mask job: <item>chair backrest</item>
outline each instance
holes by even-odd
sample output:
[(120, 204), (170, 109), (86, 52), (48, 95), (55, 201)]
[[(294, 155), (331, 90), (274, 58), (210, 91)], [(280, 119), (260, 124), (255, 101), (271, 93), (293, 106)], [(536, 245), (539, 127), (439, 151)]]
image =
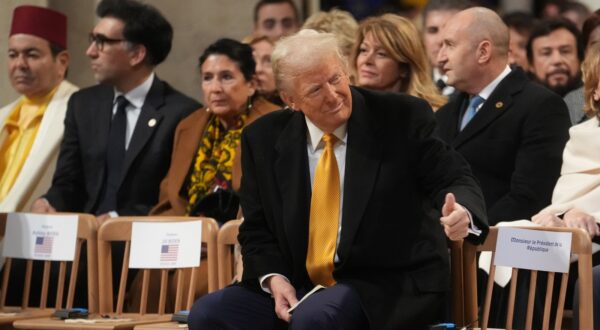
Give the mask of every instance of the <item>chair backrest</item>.
[[(123, 311), (129, 267), (129, 262), (131, 243), (132, 223), (137, 222), (179, 222), (202, 221), (202, 233), (201, 242), (206, 245), (208, 269), (208, 292), (216, 291), (218, 286), (217, 271), (217, 238), (218, 226), (215, 220), (209, 218), (193, 217), (154, 217), (118, 217), (105, 222), (100, 226), (98, 233), (98, 248), (100, 279), (100, 312), (121, 314)], [(195, 288), (198, 278), (199, 267), (193, 267), (191, 271), (191, 283), (184, 283), (184, 272), (190, 269), (176, 269), (175, 274), (177, 281), (174, 306), (175, 310), (190, 309), (194, 301)], [(125, 248), (117, 297), (116, 310), (113, 310), (113, 282), (111, 242), (125, 241)], [(160, 269), (160, 285), (158, 309), (158, 314), (164, 314), (166, 306), (169, 269)], [(149, 286), (150, 269), (140, 269), (143, 275), (139, 314), (143, 315), (147, 313), (147, 306)], [(183, 308), (183, 298), (187, 293), (185, 308)]]
[[(463, 245), (465, 298), (465, 321), (472, 326), (480, 324), (482, 329), (487, 329), (489, 317), (495, 271), (494, 260), (498, 231), (497, 227), (490, 227), (489, 233), (484, 243), (476, 246), (468, 243)], [(559, 232), (567, 232), (572, 234), (571, 253), (578, 256), (579, 289), (579, 315), (580, 329), (589, 329), (593, 328), (592, 299), (592, 276), (591, 241), (589, 235), (582, 229), (566, 228), (528, 227), (523, 229)], [(488, 281), (486, 285), (486, 290), (481, 322), (478, 321), (477, 287), (477, 264), (476, 260), (477, 252), (488, 251), (492, 252)], [(554, 325), (554, 329), (561, 329), (568, 277), (568, 272), (561, 275)], [(555, 273), (547, 272), (547, 286), (544, 302), (543, 329), (550, 329), (550, 323), (552, 299)], [(528, 298), (527, 302), (526, 329), (531, 329), (533, 318), (533, 309), (538, 271), (531, 271)], [(513, 268), (509, 292), (506, 323), (507, 327), (513, 324), (518, 269)]]
[[(48, 303), (48, 296), (50, 284), (50, 271), (53, 263), (58, 263), (59, 271), (56, 288), (56, 298), (55, 305), (51, 307), (57, 309), (63, 308), (63, 303), (66, 292), (66, 301), (65, 308), (72, 308), (75, 295), (77, 276), (81, 259), (81, 250), (84, 243), (86, 242), (88, 303), (88, 310), (91, 312), (98, 312), (98, 291), (97, 232), (96, 218), (92, 215), (88, 214), (76, 214), (78, 217), (78, 228), (75, 254), (73, 262), (61, 261), (43, 261), (42, 280), (40, 299), (40, 303), (37, 307), (41, 309), (49, 308)], [(24, 283), (21, 305), (21, 309), (28, 309), (31, 290), (33, 269), (33, 260), (26, 259)], [(11, 270), (13, 263), (13, 258), (5, 258), (4, 271), (0, 289), (0, 310), (5, 307)], [(6, 229), (7, 213), (0, 213), (0, 237), (4, 238)], [(67, 270), (68, 264), (70, 264), (69, 281), (65, 291), (65, 281), (67, 277)], [(65, 215), (73, 215), (73, 213), (59, 213)]]
[(230, 220), (221, 227), (218, 234), (218, 262), (219, 284), (219, 288), (223, 288), (229, 284), (230, 284), (234, 276), (235, 270), (235, 259), (234, 254), (235, 246), (239, 244), (237, 238), (242, 220)]

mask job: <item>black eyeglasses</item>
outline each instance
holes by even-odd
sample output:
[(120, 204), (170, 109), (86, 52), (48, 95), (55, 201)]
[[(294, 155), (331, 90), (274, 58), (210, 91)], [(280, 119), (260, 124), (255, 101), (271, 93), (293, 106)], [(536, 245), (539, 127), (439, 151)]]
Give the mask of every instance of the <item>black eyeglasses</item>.
[(93, 42), (94, 43), (99, 51), (102, 51), (106, 43), (111, 44), (122, 42), (127, 40), (123, 39), (112, 39), (100, 34), (96, 34), (90, 33), (89, 36), (89, 40), (90, 46)]

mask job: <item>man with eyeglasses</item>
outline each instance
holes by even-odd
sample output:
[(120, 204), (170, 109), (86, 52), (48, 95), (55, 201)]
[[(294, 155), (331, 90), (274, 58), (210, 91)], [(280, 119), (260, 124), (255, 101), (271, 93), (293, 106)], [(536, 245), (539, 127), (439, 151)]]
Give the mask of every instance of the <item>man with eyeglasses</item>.
[(170, 24), (157, 9), (134, 0), (104, 0), (99, 3), (96, 12), (100, 19), (90, 35), (90, 45), (86, 53), (91, 60), (91, 67), (95, 78), (100, 84), (84, 89), (73, 95), (69, 103), (65, 124), (65, 134), (52, 184), (48, 192), (33, 205), (32, 211), (39, 212), (70, 211), (96, 214), (101, 222), (118, 215), (146, 215), (157, 202), (160, 182), (169, 169), (174, 130), (179, 121), (198, 108), (200, 104), (177, 91), (154, 75), (154, 68), (166, 58), (171, 48), (173, 31)]

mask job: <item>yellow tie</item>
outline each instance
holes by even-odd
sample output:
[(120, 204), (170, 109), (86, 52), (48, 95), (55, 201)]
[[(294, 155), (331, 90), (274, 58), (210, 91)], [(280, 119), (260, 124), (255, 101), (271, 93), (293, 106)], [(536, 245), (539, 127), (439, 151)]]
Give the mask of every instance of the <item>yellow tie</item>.
[(338, 232), (340, 197), (340, 182), (338, 168), (333, 148), (336, 138), (333, 134), (325, 134), (322, 139), (325, 144), (325, 148), (320, 158), (316, 168), (311, 200), (308, 249), (306, 263), (307, 271), (312, 282), (316, 285), (332, 286), (336, 283), (332, 276), (333, 264)]

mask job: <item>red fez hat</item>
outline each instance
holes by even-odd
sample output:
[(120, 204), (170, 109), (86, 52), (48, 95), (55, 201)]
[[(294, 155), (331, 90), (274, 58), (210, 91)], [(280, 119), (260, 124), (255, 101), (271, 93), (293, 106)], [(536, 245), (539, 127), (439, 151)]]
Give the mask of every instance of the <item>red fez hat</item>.
[(66, 49), (67, 47), (67, 19), (65, 15), (57, 11), (42, 7), (27, 5), (23, 5), (14, 9), (11, 30), (9, 36), (16, 34), (27, 34), (36, 36), (45, 39)]

